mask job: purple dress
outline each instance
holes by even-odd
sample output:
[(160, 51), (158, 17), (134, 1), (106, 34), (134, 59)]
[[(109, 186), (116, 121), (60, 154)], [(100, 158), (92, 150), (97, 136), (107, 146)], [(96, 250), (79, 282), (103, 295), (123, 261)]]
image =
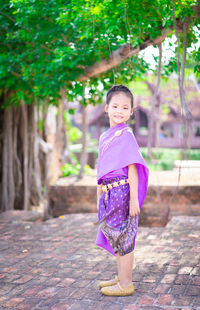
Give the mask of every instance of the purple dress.
[[(124, 123), (112, 127), (102, 134), (99, 141), (99, 157), (97, 167), (97, 184), (107, 184), (128, 178), (128, 165), (133, 164), (137, 164), (138, 178), (138, 197), (140, 208), (141, 208), (147, 193), (149, 171), (143, 158), (136, 140), (130, 128)], [(128, 183), (127, 183), (108, 190), (108, 195), (104, 191), (99, 200), (98, 214), (99, 224), (99, 228), (96, 240), (96, 244), (100, 246), (115, 256), (118, 251), (119, 255), (126, 255), (133, 250), (135, 246), (135, 239), (137, 234), (138, 222), (138, 216), (131, 217), (129, 215), (130, 188)]]

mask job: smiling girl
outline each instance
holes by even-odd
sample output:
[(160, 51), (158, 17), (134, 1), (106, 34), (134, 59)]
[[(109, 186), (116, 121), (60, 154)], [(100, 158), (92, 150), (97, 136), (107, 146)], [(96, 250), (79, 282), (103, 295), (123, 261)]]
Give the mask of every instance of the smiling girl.
[(116, 256), (118, 273), (113, 280), (100, 282), (101, 294), (113, 296), (125, 296), (134, 294), (134, 287), (132, 281), (132, 273), (134, 256), (135, 240), (137, 235), (139, 214), (147, 192), (149, 171), (143, 158), (136, 140), (132, 131), (126, 124), (133, 112), (133, 96), (130, 90), (125, 85), (115, 85), (107, 93), (105, 110), (108, 115), (110, 123), (110, 128), (100, 136), (99, 143), (99, 155), (97, 167), (97, 197), (99, 228), (95, 243)]

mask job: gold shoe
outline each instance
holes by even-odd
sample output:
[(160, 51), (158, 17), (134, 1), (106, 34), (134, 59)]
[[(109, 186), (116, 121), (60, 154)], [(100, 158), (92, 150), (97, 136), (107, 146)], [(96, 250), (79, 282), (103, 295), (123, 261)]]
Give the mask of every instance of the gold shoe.
[(111, 282), (111, 280), (107, 281), (102, 281), (99, 283), (99, 287), (101, 288), (109, 286), (116, 285), (119, 281), (119, 277), (117, 276), (115, 276), (115, 280), (117, 280), (115, 282)]
[(104, 287), (101, 289), (101, 293), (104, 295), (111, 296), (128, 296), (133, 294), (134, 292), (134, 286), (135, 285), (131, 284), (127, 287), (126, 288), (122, 288), (119, 282), (117, 282), (118, 288), (120, 289), (116, 290), (111, 290), (113, 289), (108, 287)]

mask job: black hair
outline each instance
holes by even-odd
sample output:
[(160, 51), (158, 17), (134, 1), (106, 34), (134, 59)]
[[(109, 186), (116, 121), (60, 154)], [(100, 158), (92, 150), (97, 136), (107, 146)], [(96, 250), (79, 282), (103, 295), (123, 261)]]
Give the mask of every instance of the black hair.
[(133, 108), (134, 102), (134, 98), (132, 93), (129, 89), (129, 88), (123, 85), (116, 85), (112, 87), (108, 90), (106, 97), (106, 104), (109, 105), (111, 98), (116, 94), (121, 92), (124, 93), (130, 98), (131, 102), (131, 108)]

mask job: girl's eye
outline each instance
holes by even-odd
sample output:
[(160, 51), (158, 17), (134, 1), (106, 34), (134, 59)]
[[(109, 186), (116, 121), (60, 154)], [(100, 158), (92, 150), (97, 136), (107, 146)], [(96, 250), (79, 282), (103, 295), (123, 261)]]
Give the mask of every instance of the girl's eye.
[(125, 107), (123, 108), (126, 110), (129, 108)]

